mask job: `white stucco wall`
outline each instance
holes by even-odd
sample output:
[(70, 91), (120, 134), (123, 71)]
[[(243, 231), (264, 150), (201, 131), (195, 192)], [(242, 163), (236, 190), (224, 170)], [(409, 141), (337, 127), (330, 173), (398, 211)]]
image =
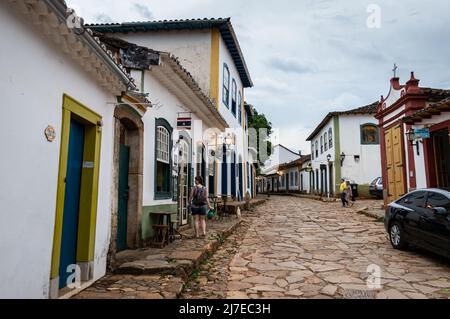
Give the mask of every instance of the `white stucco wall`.
[[(378, 124), (378, 122), (373, 116), (367, 115), (339, 115), (340, 137), (340, 152), (346, 154), (346, 155), (341, 172), (342, 177), (344, 177), (354, 181), (358, 184), (369, 184), (376, 178), (381, 176), (381, 166), (380, 145), (361, 145), (361, 125), (369, 123)], [(360, 156), (360, 160), (358, 163), (354, 158), (355, 154)]]
[(114, 36), (136, 44), (142, 46), (159, 51), (169, 52), (179, 58), (181, 65), (185, 67), (192, 75), (204, 92), (210, 93), (211, 46), (211, 30), (173, 30), (171, 31), (143, 32), (139, 33), (118, 34), (114, 34)]
[(264, 174), (269, 172), (270, 170), (277, 169), (279, 165), (291, 162), (297, 159), (299, 159), (299, 155), (292, 152), (279, 145), (277, 145), (273, 147), (272, 154), (264, 164), (264, 166), (262, 169), (262, 173)]
[[(300, 184), (301, 182), (299, 189), (303, 192), (310, 193), (311, 189), (310, 184), (310, 173), (305, 170), (301, 170), (300, 174), (303, 178), (303, 182), (300, 176), (299, 181)], [(303, 167), (306, 168), (306, 166)]]
[[(314, 159), (311, 161), (313, 169), (319, 169), (321, 164), (327, 164), (327, 156), (331, 154), (331, 162), (335, 162), (335, 137), (333, 123), (333, 119), (330, 119), (327, 124), (323, 127), (311, 141), (311, 145), (314, 145)], [(321, 154), (320, 143), (320, 137), (324, 137), (325, 133), (327, 133), (327, 149), (325, 152), (325, 143), (324, 146), (324, 150)], [(333, 138), (333, 143), (332, 148), (328, 148), (328, 134), (331, 127)], [(318, 155), (316, 158), (315, 146), (316, 140), (318, 147)], [(311, 152), (313, 149), (311, 146)]]
[[(1, 148), (0, 159), (0, 174), (2, 181), (0, 188), (0, 252), (1, 256), (0, 271), (0, 298), (47, 298), (49, 293), (50, 268), (53, 243), (57, 183), (61, 134), (62, 106), (63, 92), (68, 94), (101, 115), (104, 123), (102, 135), (94, 269), (94, 280), (105, 275), (106, 256), (109, 244), (110, 233), (111, 173), (112, 175), (113, 106), (106, 103), (116, 100), (113, 96), (99, 88), (89, 75), (83, 71), (58, 49), (37, 32), (35, 27), (23, 18), (12, 13), (7, 3), (1, 1), (0, 6), (0, 39), (9, 45), (0, 51), (0, 90), (2, 94), (2, 103), (0, 121)], [(52, 143), (47, 142), (44, 135), (44, 129), (50, 124), (56, 129), (56, 140)]]
[[(333, 177), (333, 184), (336, 184), (336, 179), (334, 167), (340, 164), (336, 164), (335, 158), (336, 136), (335, 137), (333, 117), (331, 118), (318, 133), (314, 137), (311, 141), (311, 152), (314, 152), (311, 162), (312, 167), (314, 175), (314, 190), (321, 190), (321, 178), (316, 179), (318, 173), (320, 177), (320, 170), (321, 165), (327, 165), (327, 179), (326, 184), (328, 187), (330, 178), (329, 177), (331, 173)], [(331, 149), (329, 146), (329, 137), (330, 127), (331, 129), (333, 142)], [(334, 164), (331, 172), (328, 161), (328, 155), (332, 156), (331, 157), (330, 162)], [(321, 152), (320, 142), (321, 136), (323, 139), (323, 152)], [(325, 142), (325, 132), (328, 135)], [(318, 152), (316, 152), (316, 141), (317, 145)], [(309, 186), (309, 176), (308, 178), (308, 188)], [(327, 147), (325, 149), (325, 143)]]
[[(145, 92), (150, 92), (152, 100), (156, 105), (147, 111), (143, 118), (145, 128), (144, 133), (144, 165), (143, 206), (149, 206), (175, 204), (171, 199), (167, 200), (155, 200), (154, 178), (155, 166), (155, 122), (156, 118), (162, 118), (169, 122), (174, 131), (172, 138), (174, 146), (179, 138), (179, 132), (177, 129), (177, 118), (179, 112), (190, 112), (189, 109), (181, 107), (183, 104), (175, 94), (173, 93), (148, 70), (145, 74)], [(200, 121), (196, 115), (192, 113), (193, 126), (190, 131), (185, 131), (192, 139), (192, 153), (194, 173), (195, 177), (200, 174), (197, 171), (195, 159), (197, 151), (196, 146), (203, 142), (204, 132), (209, 128), (208, 123)], [(209, 166), (207, 161), (206, 168), (208, 172)], [(208, 153), (208, 145), (205, 145), (207, 153)], [(135, 74), (136, 78), (141, 75)], [(208, 181), (205, 181), (208, 185)]]

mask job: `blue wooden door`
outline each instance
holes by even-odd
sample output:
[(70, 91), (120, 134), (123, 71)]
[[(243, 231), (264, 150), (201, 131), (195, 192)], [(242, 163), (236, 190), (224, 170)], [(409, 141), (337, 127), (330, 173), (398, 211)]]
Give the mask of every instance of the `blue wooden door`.
[(127, 249), (127, 212), (129, 192), (128, 180), (129, 170), (129, 161), (130, 147), (120, 144), (119, 157), (119, 173), (118, 204), (118, 214), (117, 237), (117, 250), (122, 251)]
[(228, 172), (227, 153), (226, 155), (227, 150), (225, 144), (223, 147), (223, 153), (222, 170), (221, 186), (222, 192), (221, 190), (221, 195), (228, 195), (228, 185), (227, 180), (228, 182)]
[(239, 169), (239, 200), (242, 201), (244, 197), (243, 191), (244, 193), (243, 186), (243, 163), (240, 162), (238, 165)]
[(234, 197), (236, 197), (236, 155), (233, 151), (233, 157), (231, 165), (231, 195)]
[(67, 267), (76, 263), (79, 211), (81, 183), (83, 157), (85, 127), (80, 123), (72, 119), (70, 128), (66, 182), (64, 205), (63, 222), (60, 258), (59, 277), (60, 278), (59, 285), (61, 289), (67, 286), (67, 277), (73, 273), (67, 273)]

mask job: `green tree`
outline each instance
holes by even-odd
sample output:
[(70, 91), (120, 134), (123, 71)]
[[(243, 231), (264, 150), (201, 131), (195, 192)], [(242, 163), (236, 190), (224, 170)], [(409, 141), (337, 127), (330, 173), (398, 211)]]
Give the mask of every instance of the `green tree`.
[[(272, 128), (272, 122), (268, 121), (265, 115), (258, 113), (256, 109), (253, 109), (253, 113), (250, 119), (248, 124), (250, 128), (256, 129), (257, 151), (258, 161), (261, 167), (264, 163), (264, 159), (262, 160), (260, 156), (260, 143), (266, 143), (267, 151), (267, 156), (270, 156), (272, 152), (272, 144), (269, 139), (271, 134), (273, 133)], [(260, 129), (267, 129), (267, 138), (263, 140), (260, 140)]]

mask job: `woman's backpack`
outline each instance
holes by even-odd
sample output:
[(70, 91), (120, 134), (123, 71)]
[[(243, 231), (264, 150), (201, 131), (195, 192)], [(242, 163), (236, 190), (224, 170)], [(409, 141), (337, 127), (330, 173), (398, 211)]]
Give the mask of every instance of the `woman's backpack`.
[(207, 204), (206, 189), (205, 187), (196, 187), (193, 198), (193, 205), (198, 206), (203, 206)]

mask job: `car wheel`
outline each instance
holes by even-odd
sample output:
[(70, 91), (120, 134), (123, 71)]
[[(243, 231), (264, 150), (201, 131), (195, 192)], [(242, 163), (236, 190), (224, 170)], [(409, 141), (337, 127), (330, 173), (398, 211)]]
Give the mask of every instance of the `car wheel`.
[(404, 249), (408, 246), (404, 238), (404, 234), (403, 230), (401, 226), (398, 222), (394, 222), (390, 225), (389, 230), (389, 235), (390, 241), (393, 247), (400, 250)]

